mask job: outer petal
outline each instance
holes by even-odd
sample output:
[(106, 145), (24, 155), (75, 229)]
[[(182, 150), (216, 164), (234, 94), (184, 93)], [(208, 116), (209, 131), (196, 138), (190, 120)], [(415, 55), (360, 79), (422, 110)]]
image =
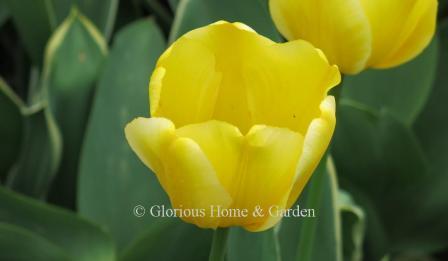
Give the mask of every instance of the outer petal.
[(428, 45), (434, 34), (436, 21), (437, 9), (437, 0), (411, 0), (401, 1), (379, 0), (374, 1), (366, 0), (360, 0), (367, 15), (371, 26), (373, 39), (372, 54), (368, 64), (373, 67), (380, 68), (386, 68), (399, 65), (413, 58), (417, 55)]
[[(296, 131), (305, 130), (312, 118), (317, 117), (319, 104), (329, 89), (340, 82), (339, 70), (334, 66), (330, 66), (324, 56), (311, 45), (303, 41), (296, 41), (283, 44), (277, 44), (268, 39), (257, 34), (247, 26), (237, 23), (219, 22), (187, 33), (172, 45), (162, 56), (152, 77), (150, 86), (151, 112), (153, 116), (169, 118), (180, 127), (213, 119), (227, 122), (238, 127), (245, 134), (253, 125), (260, 124), (289, 128)], [(190, 62), (194, 60), (194, 67)]]
[(287, 207), (290, 208), (295, 202), (307, 183), (311, 175), (317, 166), (326, 150), (333, 134), (336, 122), (335, 113), (335, 101), (333, 96), (329, 96), (324, 100), (323, 100), (320, 106), (321, 114), (319, 118), (314, 119), (311, 123), (305, 136), (302, 155), (298, 164), (295, 177), (294, 178), (294, 186), (288, 199)]
[(269, 3), (271, 15), (278, 29), (288, 40), (303, 39), (310, 42), (317, 47), (323, 50), (332, 64), (337, 64), (343, 73), (354, 74), (364, 69), (371, 52), (371, 34), (368, 20), (358, 0), (270, 0)]
[[(210, 161), (218, 174), (220, 181), (234, 200), (228, 209), (248, 210), (249, 216), (241, 218), (235, 217), (222, 217), (218, 225), (223, 227), (235, 225), (242, 226), (251, 231), (257, 231), (266, 229), (274, 225), (281, 217), (269, 217), (269, 208), (274, 205), (280, 209), (285, 208), (287, 198), (292, 187), (295, 171), (302, 147), (303, 138), (299, 133), (283, 128), (268, 127), (263, 125), (254, 126), (246, 136), (242, 135), (237, 128), (225, 122), (211, 121), (203, 123), (188, 125), (177, 130), (177, 134), (182, 137), (187, 137), (195, 141)], [(259, 217), (253, 217), (253, 213), (258, 205), (264, 214)]]
[(292, 188), (297, 163), (302, 152), (303, 138), (299, 133), (286, 129), (258, 125), (253, 127), (247, 135), (242, 157), (240, 164), (240, 172), (238, 177), (237, 177), (233, 193), (236, 193), (234, 207), (242, 209), (249, 209), (250, 212), (256, 211), (258, 205), (262, 210), (264, 215), (261, 217), (253, 217), (245, 221), (243, 225), (247, 230), (254, 231), (261, 231), (269, 228), (276, 224), (281, 218), (280, 216), (270, 216), (269, 210), (273, 207), (283, 210), (286, 206), (286, 202), (285, 198), (289, 195)]
[(232, 184), (234, 177), (237, 172), (241, 154), (241, 150), (244, 139), (244, 137), (236, 127), (224, 122), (212, 120), (204, 123), (188, 125), (181, 128), (176, 131), (176, 134), (181, 137), (187, 137), (195, 141), (201, 148), (207, 156), (214, 168), (222, 185), (229, 191), (233, 184)]
[[(230, 196), (220, 183), (213, 167), (197, 143), (188, 138), (178, 137), (174, 132), (174, 126), (169, 120), (160, 118), (154, 118), (148, 119), (142, 118), (138, 118), (127, 125), (125, 130), (128, 141), (141, 160), (147, 164), (156, 174), (159, 180), (170, 198), (173, 207), (181, 209), (203, 209), (208, 212), (210, 205), (219, 205), (227, 208), (233, 201)], [(219, 220), (208, 215), (203, 217), (193, 216), (185, 216), (181, 218), (188, 222), (193, 223), (201, 227), (217, 227)]]
[(175, 126), (171, 121), (161, 118), (153, 118), (149, 119), (145, 118), (136, 118), (125, 127), (125, 134), (128, 142), (133, 150), (144, 164), (156, 174), (161, 184), (167, 193), (169, 188), (168, 183), (164, 174), (165, 171), (162, 157), (165, 153), (166, 148), (172, 143), (175, 138)]

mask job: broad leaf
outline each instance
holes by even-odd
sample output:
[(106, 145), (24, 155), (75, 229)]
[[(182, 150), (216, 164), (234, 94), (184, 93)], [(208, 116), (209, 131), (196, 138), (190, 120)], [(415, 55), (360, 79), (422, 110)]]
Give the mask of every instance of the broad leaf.
[(175, 18), (170, 35), (170, 42), (175, 40), (186, 32), (215, 22), (221, 20), (226, 20), (230, 22), (241, 22), (246, 24), (251, 27), (259, 33), (275, 41), (280, 41), (281, 38), (276, 30), (269, 13), (267, 4), (267, 0), (228, 0), (224, 1), (220, 0), (182, 0), (177, 8)]
[(2, 27), (5, 22), (9, 19), (10, 15), (10, 13), (5, 1), (6, 0), (0, 0), (0, 28)]
[(351, 196), (351, 195), (344, 191), (340, 190), (338, 196), (338, 208), (340, 212), (341, 220), (341, 228), (343, 247), (343, 254), (344, 260), (358, 261), (363, 260), (363, 244), (365, 232), (365, 216), (364, 212), (360, 206), (356, 205)]
[(110, 230), (118, 245), (121, 249), (142, 233), (155, 219), (148, 215), (142, 218), (137, 218), (132, 214), (133, 208), (137, 205), (148, 207), (155, 205), (167, 204), (167, 199), (154, 174), (144, 166), (130, 148), (124, 136), (124, 126), (135, 117), (148, 115), (148, 87), (149, 77), (154, 67), (156, 60), (162, 52), (165, 46), (162, 35), (153, 20), (146, 19), (134, 23), (126, 27), (117, 34), (110, 55), (99, 83), (90, 119), (82, 154), (78, 195), (78, 205), (82, 215), (104, 225)]
[(19, 1), (15, 0), (5, 0), (9, 9), (15, 25), (25, 47), (27, 51), (34, 63), (39, 66), (42, 64), (44, 49), (51, 32), (56, 28), (57, 24), (53, 10), (46, 4), (50, 1), (44, 0), (23, 0)]
[(105, 41), (94, 27), (91, 22), (74, 10), (66, 20), (57, 30), (49, 42), (45, 59), (43, 91), (48, 95), (49, 106), (62, 135), (64, 148), (61, 163), (51, 196), (54, 201), (69, 207), (74, 207), (79, 160), (79, 156), (91, 105), (91, 101), (107, 50)]
[[(448, 90), (447, 86), (448, 80), (448, 48), (448, 21), (445, 22), (439, 26), (439, 32), (440, 46), (445, 47), (440, 49), (440, 54), (436, 81), (426, 107), (418, 118), (414, 127), (420, 142), (429, 162), (431, 178), (429, 182), (425, 185), (425, 192), (423, 195), (425, 204), (422, 206), (421, 213), (424, 213), (420, 230), (428, 239), (437, 240), (442, 248), (448, 246), (448, 220), (444, 217), (448, 216), (448, 198), (446, 194), (448, 183), (448, 164), (447, 160), (448, 150), (448, 112), (447, 108)], [(432, 224), (429, 228), (424, 224)]]
[(45, 46), (51, 34), (66, 18), (72, 8), (76, 7), (90, 19), (98, 27), (100, 32), (108, 39), (112, 33), (118, 6), (118, 0), (26, 0), (2, 0), (6, 2), (9, 10), (22, 40), (27, 50), (35, 65), (40, 67), (42, 63)]
[(235, 227), (236, 228), (231, 228), (229, 235), (227, 258), (228, 261), (237, 261), (241, 260), (252, 261), (280, 261), (281, 259), (280, 248), (278, 240), (278, 227), (272, 228), (266, 231), (256, 233), (245, 231), (244, 229)]
[(378, 111), (382, 109), (386, 109), (406, 124), (412, 124), (426, 103), (434, 81), (438, 56), (438, 43), (436, 38), (427, 49), (415, 59), (410, 62), (395, 68), (384, 70), (368, 70), (356, 76), (348, 76), (344, 78), (342, 93), (342, 97), (350, 99), (364, 104)]
[(59, 130), (55, 124), (54, 120), (46, 105), (37, 104), (25, 111), (23, 131), (23, 136), (21, 141), (20, 152), (18, 159), (8, 176), (7, 185), (14, 190), (36, 198), (44, 198), (47, 194), (50, 185), (53, 180), (60, 162), (62, 147), (62, 142)]
[(302, 261), (313, 260), (342, 260), (342, 251), (339, 216), (337, 201), (337, 196), (338, 188), (335, 173), (331, 161), (327, 161), (323, 159), (314, 173), (304, 191), (293, 208), (297, 205), (302, 209), (310, 209), (314, 210), (314, 217), (295, 217), (283, 218), (280, 229), (280, 241), (282, 257), (283, 260), (298, 260)]
[[(98, 227), (78, 217), (73, 213), (57, 208), (56, 208), (20, 195), (0, 187), (0, 222), (22, 227), (45, 239), (52, 244), (62, 249), (74, 260), (114, 260), (114, 248), (109, 236)], [(28, 251), (28, 248), (23, 248), (18, 251)]]
[(1, 142), (0, 153), (0, 180), (3, 180), (13, 164), (17, 159), (20, 147), (20, 144), (22, 136), (23, 120), (22, 110), (25, 106), (18, 96), (10, 88), (0, 77), (0, 119), (2, 119), (2, 123), (0, 126), (0, 138)]
[(48, 261), (71, 260), (67, 254), (62, 249), (35, 233), (17, 226), (1, 223), (0, 224), (0, 260), (25, 260)]
[(349, 191), (366, 212), (367, 220), (367, 252), (365, 256), (373, 260), (377, 260), (391, 251), (406, 248), (404, 243), (413, 244), (418, 241), (418, 234), (413, 235), (409, 234), (415, 226), (416, 218), (410, 219), (403, 218), (403, 213), (412, 213), (417, 205), (423, 204), (421, 194), (421, 185), (428, 179), (427, 166), (424, 156), (414, 135), (407, 126), (385, 110), (380, 113), (373, 112), (352, 101), (342, 100), (338, 113), (338, 127), (334, 137), (332, 151), (340, 178), (341, 187)]
[(178, 219), (161, 218), (152, 223), (142, 237), (138, 238), (124, 250), (123, 254), (120, 259), (124, 261), (153, 260), (182, 260), (186, 261), (207, 260), (211, 243), (212, 235), (212, 230), (201, 229), (189, 224), (184, 223)]

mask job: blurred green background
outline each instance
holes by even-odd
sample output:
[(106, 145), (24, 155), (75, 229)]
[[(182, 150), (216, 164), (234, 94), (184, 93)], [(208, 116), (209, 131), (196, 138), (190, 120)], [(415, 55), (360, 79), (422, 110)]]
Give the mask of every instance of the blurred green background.
[[(207, 260), (213, 231), (200, 229), (175, 219), (154, 218), (149, 215), (139, 218), (132, 213), (135, 206), (169, 205), (167, 197), (156, 180), (131, 151), (124, 137), (124, 125), (136, 116), (148, 116), (148, 80), (157, 59), (167, 45), (189, 30), (220, 20), (241, 21), (275, 41), (283, 41), (270, 19), (267, 0), (0, 0), (0, 260)], [(345, 77), (338, 105), (337, 127), (328, 155), (321, 163), (298, 202), (303, 208), (316, 208), (317, 218), (285, 218), (277, 227), (261, 233), (250, 233), (238, 228), (231, 228), (226, 260), (329, 260), (448, 260), (448, 0), (440, 0), (437, 33), (431, 45), (415, 60), (398, 68), (382, 71), (368, 70), (356, 76)]]

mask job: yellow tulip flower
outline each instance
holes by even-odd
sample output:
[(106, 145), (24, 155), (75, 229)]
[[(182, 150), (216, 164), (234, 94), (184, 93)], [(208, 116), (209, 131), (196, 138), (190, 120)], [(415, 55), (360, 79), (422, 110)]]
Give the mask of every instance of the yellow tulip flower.
[(301, 39), (307, 40), (317, 47), (323, 50), (331, 63), (337, 64), (342, 72), (349, 74), (355, 74), (366, 68), (388, 68), (400, 65), (414, 58), (429, 44), (435, 32), (437, 9), (437, 0), (270, 0), (269, 4), (272, 17), (278, 29), (288, 40)]
[[(328, 90), (340, 82), (340, 74), (338, 68), (329, 64), (322, 52), (303, 40), (279, 44), (258, 34), (246, 25), (239, 23), (218, 22), (189, 32), (180, 38), (161, 56), (151, 77), (149, 88), (151, 118), (137, 118), (127, 125), (125, 131), (129, 144), (142, 161), (154, 172), (170, 199), (173, 208), (179, 210), (180, 216), (184, 221), (206, 228), (241, 226), (250, 231), (261, 231), (271, 227), (280, 220), (281, 216), (269, 215), (268, 208), (287, 209), (295, 202), (321, 158), (329, 143), (335, 126), (335, 104), (333, 96), (327, 96)], [(244, 212), (247, 216), (225, 216), (230, 210)], [(257, 209), (261, 210), (261, 216), (253, 215)]]

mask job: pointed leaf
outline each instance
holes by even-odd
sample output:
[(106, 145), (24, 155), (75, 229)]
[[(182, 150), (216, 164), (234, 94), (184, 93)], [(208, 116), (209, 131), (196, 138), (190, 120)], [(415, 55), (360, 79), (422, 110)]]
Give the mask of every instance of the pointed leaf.
[(259, 33), (276, 41), (280, 41), (281, 39), (272, 22), (268, 9), (267, 0), (228, 0), (224, 1), (220, 0), (181, 0), (177, 8), (174, 22), (170, 34), (170, 42), (172, 42), (188, 31), (222, 20), (226, 20), (230, 22), (241, 22), (246, 24), (251, 27)]
[(342, 247), (339, 216), (337, 201), (337, 195), (338, 187), (334, 169), (331, 162), (323, 159), (314, 173), (304, 192), (296, 204), (302, 209), (314, 209), (314, 217), (297, 217), (283, 218), (280, 231), (280, 242), (282, 253), (282, 259), (287, 260), (338, 260), (342, 260)]
[[(98, 227), (78, 217), (73, 213), (57, 208), (48, 205), (17, 194), (0, 187), (0, 222), (6, 223), (24, 228), (38, 235), (64, 250), (74, 260), (114, 260), (114, 248), (109, 236)], [(29, 249), (24, 248), (20, 251), (28, 250)]]
[(91, 22), (74, 10), (66, 20), (57, 30), (49, 42), (45, 58), (44, 79), (44, 91), (48, 96), (49, 106), (62, 135), (64, 148), (61, 163), (51, 196), (54, 201), (69, 207), (74, 207), (79, 159), (79, 155), (90, 110), (91, 101), (107, 50), (105, 41), (94, 27)]
[(140, 161), (130, 148), (124, 136), (125, 125), (135, 117), (148, 115), (148, 87), (149, 77), (157, 59), (165, 47), (163, 37), (153, 20), (146, 19), (134, 23), (126, 27), (117, 34), (112, 50), (99, 83), (89, 123), (81, 160), (78, 199), (79, 209), (82, 215), (104, 225), (110, 230), (120, 249), (130, 243), (135, 237), (140, 235), (154, 220), (150, 215), (139, 219), (132, 214), (133, 208), (137, 205), (148, 207), (152, 205), (168, 204), (166, 196), (156, 178)]
[(178, 219), (161, 218), (152, 223), (142, 237), (138, 238), (124, 250), (121, 260), (125, 261), (152, 260), (185, 260), (183, 261), (207, 260), (211, 243), (212, 235), (211, 230), (201, 229), (189, 224), (184, 223)]
[(3, 223), (0, 223), (0, 260), (24, 260), (49, 261), (70, 260), (67, 254), (60, 248), (37, 234), (23, 228)]
[(21, 110), (26, 106), (23, 103), (4, 81), (0, 77), (0, 118), (3, 122), (0, 126), (0, 137), (1, 141), (0, 154), (0, 177), (2, 181), (13, 164), (17, 159), (20, 147), (21, 137), (22, 139), (23, 118)]
[(280, 248), (278, 240), (278, 227), (272, 228), (266, 231), (256, 233), (245, 231), (244, 229), (235, 227), (231, 229), (229, 236), (227, 259), (229, 261), (247, 260), (248, 261), (281, 261)]
[(434, 81), (438, 56), (438, 43), (436, 39), (427, 48), (427, 49), (415, 59), (410, 62), (395, 68), (384, 70), (368, 70), (358, 75), (345, 77), (342, 90), (342, 97), (348, 98), (366, 105), (378, 111), (382, 109), (386, 109), (391, 113), (408, 125), (412, 124), (426, 103)]

